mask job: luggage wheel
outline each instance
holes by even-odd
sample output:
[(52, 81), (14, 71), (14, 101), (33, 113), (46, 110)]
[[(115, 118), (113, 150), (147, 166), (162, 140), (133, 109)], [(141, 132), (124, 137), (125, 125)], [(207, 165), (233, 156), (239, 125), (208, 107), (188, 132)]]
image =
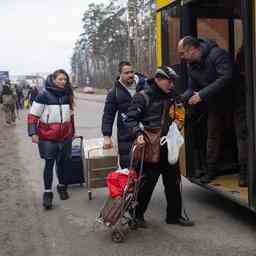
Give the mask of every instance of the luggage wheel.
[(92, 192), (90, 191), (88, 191), (88, 196), (89, 200), (92, 200)]
[(114, 230), (112, 233), (112, 241), (116, 243), (122, 243), (124, 241), (125, 235), (122, 231), (118, 230)]

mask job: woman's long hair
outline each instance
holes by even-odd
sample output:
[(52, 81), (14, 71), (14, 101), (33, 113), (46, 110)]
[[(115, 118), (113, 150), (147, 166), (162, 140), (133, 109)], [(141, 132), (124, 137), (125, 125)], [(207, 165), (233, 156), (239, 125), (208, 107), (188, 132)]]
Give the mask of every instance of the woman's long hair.
[(66, 71), (62, 69), (57, 69), (59, 70), (54, 71), (52, 75), (54, 80), (61, 74), (64, 74), (66, 77), (67, 81), (65, 85), (65, 88), (68, 89), (69, 97), (69, 102), (71, 110), (74, 110), (74, 92), (72, 86), (70, 82), (70, 79)]

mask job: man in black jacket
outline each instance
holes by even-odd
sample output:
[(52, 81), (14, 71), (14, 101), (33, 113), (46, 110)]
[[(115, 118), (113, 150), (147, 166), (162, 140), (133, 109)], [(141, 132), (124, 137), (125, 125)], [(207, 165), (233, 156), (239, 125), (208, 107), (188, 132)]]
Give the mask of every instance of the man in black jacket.
[[(169, 109), (175, 99), (173, 90), (173, 82), (177, 77), (175, 71), (168, 67), (164, 66), (157, 69), (155, 74), (155, 78), (149, 81), (150, 87), (142, 92), (144, 93), (138, 92), (136, 93), (129, 108), (127, 116), (127, 125), (130, 129), (137, 140), (137, 143), (141, 145), (145, 144), (143, 132), (143, 127), (155, 128), (160, 127), (162, 128), (161, 136), (165, 136), (167, 133), (172, 120), (169, 116)], [(166, 224), (177, 224), (185, 226), (192, 226), (193, 222), (183, 217), (182, 216), (182, 210), (180, 184), (180, 174), (178, 164), (170, 165), (168, 161), (168, 153), (167, 146), (165, 145), (161, 147), (160, 158), (160, 162), (154, 163), (144, 162), (143, 169), (143, 174), (140, 185), (141, 184), (138, 195), (138, 204), (135, 210), (135, 214), (139, 225), (139, 227), (146, 227), (144, 215), (156, 184), (161, 173), (163, 181), (167, 203)], [(164, 112), (164, 122), (160, 122)]]
[(102, 119), (102, 133), (104, 137), (104, 148), (111, 148), (113, 145), (111, 137), (112, 137), (112, 133), (114, 120), (117, 112), (118, 113), (117, 120), (117, 131), (118, 143), (119, 159), (121, 168), (125, 168), (129, 167), (130, 163), (130, 154), (131, 148), (134, 138), (130, 134), (125, 124), (126, 115), (133, 96), (136, 91), (136, 85), (140, 82), (139, 77), (135, 75), (132, 67), (130, 63), (126, 61), (119, 62), (119, 72), (120, 76), (116, 80), (114, 85), (107, 95)]
[(218, 47), (216, 43), (206, 39), (199, 39), (189, 36), (187, 36), (180, 40), (178, 47), (180, 58), (188, 63), (188, 75), (189, 77), (188, 88), (183, 95), (185, 101), (187, 101), (190, 106), (197, 106), (200, 102), (206, 105), (208, 112), (208, 119), (207, 124), (208, 128), (206, 161), (207, 163), (207, 173), (201, 178), (201, 182), (206, 183), (210, 182), (216, 175), (217, 164), (220, 153), (220, 148), (221, 136), (223, 129), (223, 119), (225, 119), (227, 106), (230, 106), (230, 95), (233, 93), (231, 88), (233, 73), (233, 63), (227, 51)]

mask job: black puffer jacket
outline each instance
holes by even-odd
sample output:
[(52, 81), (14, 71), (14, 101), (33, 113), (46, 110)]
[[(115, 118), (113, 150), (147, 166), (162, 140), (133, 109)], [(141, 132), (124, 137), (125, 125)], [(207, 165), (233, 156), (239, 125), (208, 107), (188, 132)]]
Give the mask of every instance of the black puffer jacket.
[(149, 88), (144, 91), (147, 96), (147, 100), (143, 94), (138, 92), (134, 96), (127, 115), (127, 125), (132, 132), (133, 136), (136, 137), (143, 133), (142, 127), (140, 123), (145, 127), (156, 128), (161, 126), (161, 120), (164, 108), (165, 106), (165, 119), (164, 124), (162, 130), (162, 136), (165, 136), (168, 132), (169, 127), (172, 121), (169, 116), (169, 112), (168, 111), (170, 107), (175, 101), (175, 93), (173, 92), (169, 94), (164, 93), (154, 82), (155, 81), (151, 80)]
[(120, 156), (120, 164), (122, 168), (129, 167), (130, 161), (130, 157), (129, 159), (131, 147), (134, 139), (129, 132), (127, 127), (124, 121), (124, 119), (128, 111), (132, 98), (131, 94), (129, 92), (117, 79), (114, 86), (108, 94), (106, 99), (103, 116), (102, 121), (102, 132), (103, 136), (112, 136), (113, 125), (116, 114), (118, 111), (117, 122), (117, 126), (118, 148)]
[(197, 91), (203, 101), (208, 105), (209, 109), (216, 110), (220, 110), (223, 106), (227, 107), (230, 103), (233, 94), (232, 83), (234, 65), (228, 52), (223, 49), (218, 47), (216, 43), (206, 39), (199, 39), (200, 43), (203, 53), (201, 60), (197, 63), (192, 63), (188, 65), (188, 69), (189, 81), (188, 88), (184, 95), (185, 100), (187, 100), (193, 95), (193, 91)]

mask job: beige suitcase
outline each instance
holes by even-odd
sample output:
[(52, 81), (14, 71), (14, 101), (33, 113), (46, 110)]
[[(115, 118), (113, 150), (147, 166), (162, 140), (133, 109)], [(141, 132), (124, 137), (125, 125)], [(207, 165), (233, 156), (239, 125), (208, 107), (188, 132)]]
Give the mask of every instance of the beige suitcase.
[(84, 163), (84, 173), (85, 183), (88, 190), (88, 196), (90, 201), (92, 198), (92, 193), (91, 189), (95, 188), (99, 188), (106, 187), (106, 177), (109, 172), (118, 169), (118, 156), (117, 152), (116, 147), (109, 149), (103, 149), (103, 138), (84, 140), (84, 157), (83, 155)]

